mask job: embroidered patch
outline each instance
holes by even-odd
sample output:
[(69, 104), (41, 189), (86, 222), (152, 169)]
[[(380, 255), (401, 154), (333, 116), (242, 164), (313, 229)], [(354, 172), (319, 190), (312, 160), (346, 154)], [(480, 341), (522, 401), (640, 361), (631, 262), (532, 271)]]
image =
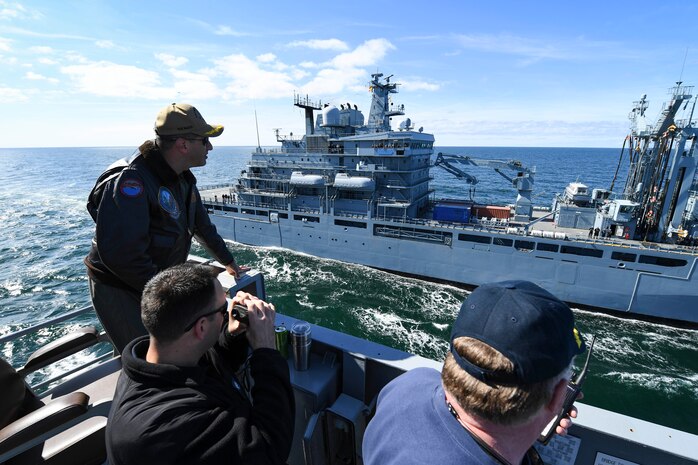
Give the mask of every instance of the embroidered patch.
[(165, 210), (173, 219), (177, 219), (180, 214), (180, 209), (178, 205), (176, 200), (171, 192), (165, 187), (161, 187), (158, 196), (159, 200), (159, 204), (163, 210)]
[(124, 196), (134, 198), (140, 196), (143, 192), (144, 189), (141, 181), (136, 179), (126, 179), (121, 182), (119, 189), (120, 193)]

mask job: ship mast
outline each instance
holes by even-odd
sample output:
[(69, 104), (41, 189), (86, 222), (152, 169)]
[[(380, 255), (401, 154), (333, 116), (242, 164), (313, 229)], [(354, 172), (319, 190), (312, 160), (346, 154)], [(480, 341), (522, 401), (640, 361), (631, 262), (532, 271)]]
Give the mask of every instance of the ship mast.
[(322, 102), (312, 102), (308, 96), (303, 97), (298, 94), (294, 94), (294, 105), (305, 110), (305, 119), (306, 129), (305, 133), (307, 137), (314, 134), (314, 119), (313, 114), (314, 110), (320, 110), (322, 107)]
[(394, 105), (390, 100), (390, 94), (398, 92), (397, 87), (398, 83), (390, 83), (390, 79), (393, 75), (388, 76), (384, 79), (384, 83), (380, 83), (380, 78), (384, 75), (381, 73), (371, 74), (372, 78), (369, 89), (372, 93), (372, 101), (367, 126), (371, 132), (378, 132), (391, 131), (390, 118), (397, 115), (404, 115), (404, 105)]

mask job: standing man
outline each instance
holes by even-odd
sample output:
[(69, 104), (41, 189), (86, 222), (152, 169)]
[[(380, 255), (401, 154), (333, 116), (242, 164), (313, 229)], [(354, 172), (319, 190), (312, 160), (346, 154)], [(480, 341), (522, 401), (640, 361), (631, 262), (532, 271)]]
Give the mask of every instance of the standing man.
[(208, 152), (212, 147), (209, 138), (219, 136), (225, 128), (207, 124), (197, 109), (190, 105), (174, 103), (160, 110), (155, 123), (156, 138), (143, 143), (136, 155), (127, 161), (120, 161), (125, 167), (113, 176), (99, 179), (90, 195), (88, 207), (96, 223), (96, 230), (91, 249), (85, 260), (89, 280), (92, 303), (102, 324), (119, 352), (135, 337), (147, 334), (140, 318), (140, 297), (145, 284), (159, 271), (186, 261), (190, 250), (192, 237), (196, 238), (216, 260), (225, 265), (228, 272), (236, 277), (250, 269), (237, 264), (210, 220), (202, 203), (191, 168), (205, 165)]
[[(478, 286), (463, 304), (452, 329), (450, 350), (447, 354), (441, 373), (429, 368), (414, 369), (393, 380), (379, 394), (376, 414), (366, 429), (363, 444), (363, 458), (366, 465), (415, 464), (472, 465), (535, 465), (542, 462), (532, 445), (562, 407), (574, 357), (585, 350), (584, 342), (575, 328), (573, 314), (568, 306), (535, 284), (524, 281), (509, 281)], [(572, 422), (564, 417), (555, 430), (564, 435)], [(570, 416), (577, 416), (574, 408)]]
[[(117, 385), (106, 429), (107, 460), (111, 465), (155, 464), (285, 464), (290, 452), (294, 429), (294, 398), (287, 362), (275, 347), (275, 307), (245, 292), (238, 292), (230, 306), (215, 273), (207, 266), (185, 264), (168, 268), (150, 280), (143, 291), (142, 318), (149, 335), (138, 338), (128, 344), (122, 354), (122, 370)], [(250, 348), (249, 371), (254, 383), (248, 397), (234, 374), (247, 357)], [(230, 310), (234, 304), (246, 306), (250, 323), (246, 326), (231, 317)]]

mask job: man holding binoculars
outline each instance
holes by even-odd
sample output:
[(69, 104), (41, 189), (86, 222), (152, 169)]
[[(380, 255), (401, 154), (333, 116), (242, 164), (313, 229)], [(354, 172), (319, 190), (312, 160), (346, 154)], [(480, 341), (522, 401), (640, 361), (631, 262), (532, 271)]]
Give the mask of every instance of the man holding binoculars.
[[(106, 438), (109, 463), (114, 465), (135, 463), (200, 464), (241, 463), (284, 464), (290, 451), (294, 426), (294, 402), (287, 362), (275, 348), (274, 325), (275, 307), (245, 292), (239, 292), (229, 303), (213, 269), (206, 266), (185, 264), (166, 269), (150, 280), (144, 288), (141, 306), (141, 316), (149, 335), (138, 338), (128, 344), (122, 354), (123, 369), (118, 382), (107, 426)], [(249, 366), (254, 386), (248, 395), (242, 388), (234, 372), (247, 360), (250, 347)], [(245, 307), (249, 319), (246, 325), (231, 317), (230, 312), (234, 305)]]

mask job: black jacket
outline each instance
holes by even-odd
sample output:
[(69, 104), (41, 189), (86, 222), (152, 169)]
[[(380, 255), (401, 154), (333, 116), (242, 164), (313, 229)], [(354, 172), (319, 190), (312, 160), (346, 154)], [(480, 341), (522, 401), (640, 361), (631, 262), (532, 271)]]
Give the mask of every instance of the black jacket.
[(123, 368), (117, 386), (106, 430), (106, 440), (109, 463), (113, 465), (138, 464), (282, 464), (287, 460), (293, 439), (295, 405), (287, 363), (275, 349), (258, 349), (251, 354), (250, 365), (254, 386), (251, 391), (252, 405), (230, 373), (247, 347), (245, 335), (233, 338), (224, 330), (218, 344), (204, 356), (197, 367), (181, 367), (164, 364), (151, 364), (144, 360), (150, 342), (147, 336), (133, 340), (125, 349), (122, 355)]
[(153, 142), (142, 145), (141, 155), (136, 157), (127, 168), (107, 183), (98, 209), (96, 230), (91, 249), (85, 260), (90, 277), (102, 283), (135, 291), (140, 293), (149, 279), (163, 269), (185, 262), (190, 250), (192, 237), (196, 237), (211, 255), (224, 265), (233, 261), (233, 256), (211, 222), (201, 200), (194, 175), (188, 170), (178, 176), (168, 165)]

